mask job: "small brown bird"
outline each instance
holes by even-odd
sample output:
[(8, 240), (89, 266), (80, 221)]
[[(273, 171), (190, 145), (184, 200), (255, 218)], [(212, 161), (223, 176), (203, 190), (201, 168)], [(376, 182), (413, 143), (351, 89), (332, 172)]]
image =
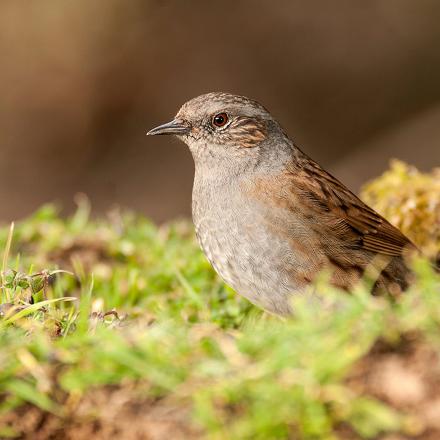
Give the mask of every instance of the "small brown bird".
[(300, 150), (289, 138), (278, 123), (261, 104), (248, 98), (224, 93), (209, 93), (195, 98), (184, 104), (172, 121), (148, 131), (149, 135), (175, 134), (188, 145), (195, 162), (195, 176), (193, 189), (192, 212), (198, 241), (206, 256), (220, 276), (239, 293), (257, 305), (272, 313), (283, 315), (291, 313), (291, 295), (306, 294), (317, 275), (324, 269), (330, 271), (332, 284), (349, 291), (369, 268), (377, 269), (377, 278), (372, 289), (373, 295), (385, 292), (395, 295), (407, 287), (409, 270), (405, 264), (404, 255), (415, 249), (409, 239)]

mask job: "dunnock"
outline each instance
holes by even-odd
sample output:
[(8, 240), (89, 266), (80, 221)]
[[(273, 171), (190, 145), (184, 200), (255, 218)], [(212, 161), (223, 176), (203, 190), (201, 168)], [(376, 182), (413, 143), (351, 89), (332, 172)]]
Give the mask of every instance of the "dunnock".
[(196, 233), (201, 247), (212, 265), (222, 278), (239, 293), (269, 312), (285, 316), (291, 312), (290, 296), (307, 293), (317, 274), (324, 269), (329, 271), (332, 284), (348, 291), (362, 277), (367, 269), (376, 269), (377, 277), (372, 288), (374, 294), (385, 292), (395, 295), (406, 288), (409, 271), (403, 259), (405, 252), (415, 249), (413, 244), (395, 227), (365, 204), (341, 183), (300, 150), (289, 138), (278, 123), (262, 105), (248, 98), (224, 93), (209, 93), (195, 98), (184, 104), (172, 121), (148, 131), (149, 135), (175, 134), (188, 145), (195, 163), (192, 210)]

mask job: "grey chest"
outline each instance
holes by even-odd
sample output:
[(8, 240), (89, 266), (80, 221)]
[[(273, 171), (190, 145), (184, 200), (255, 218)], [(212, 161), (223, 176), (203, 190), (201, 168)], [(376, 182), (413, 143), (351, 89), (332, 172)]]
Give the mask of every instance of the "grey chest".
[(264, 212), (256, 206), (249, 206), (245, 200), (238, 194), (229, 194), (225, 191), (221, 194), (215, 194), (198, 191), (195, 187), (193, 195), (193, 217), (197, 238), (203, 251), (215, 270), (232, 288), (252, 302), (272, 312), (284, 314), (289, 312), (289, 296), (300, 286), (295, 286), (285, 268), (293, 263), (294, 257), (285, 241), (272, 234), (264, 218)]

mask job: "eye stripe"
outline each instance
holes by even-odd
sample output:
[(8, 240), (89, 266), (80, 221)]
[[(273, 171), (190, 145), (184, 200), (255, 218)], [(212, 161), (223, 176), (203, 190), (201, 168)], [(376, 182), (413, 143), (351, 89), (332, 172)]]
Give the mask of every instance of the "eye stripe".
[(252, 120), (253, 119), (251, 119), (247, 117), (240, 117), (239, 119), (238, 117), (234, 125), (238, 128), (238, 127), (242, 127), (247, 125), (250, 124), (254, 124)]

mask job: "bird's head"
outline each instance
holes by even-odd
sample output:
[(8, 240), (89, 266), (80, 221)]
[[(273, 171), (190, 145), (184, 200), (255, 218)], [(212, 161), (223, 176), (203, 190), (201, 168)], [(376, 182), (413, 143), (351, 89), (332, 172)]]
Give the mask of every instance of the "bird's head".
[(174, 119), (149, 131), (147, 135), (160, 135), (171, 134), (176, 135), (188, 145), (196, 162), (208, 157), (230, 159), (235, 159), (256, 156), (256, 150), (260, 150), (271, 134), (281, 130), (276, 122), (265, 108), (257, 102), (246, 97), (224, 93), (209, 93), (197, 97), (185, 103), (178, 112)]

